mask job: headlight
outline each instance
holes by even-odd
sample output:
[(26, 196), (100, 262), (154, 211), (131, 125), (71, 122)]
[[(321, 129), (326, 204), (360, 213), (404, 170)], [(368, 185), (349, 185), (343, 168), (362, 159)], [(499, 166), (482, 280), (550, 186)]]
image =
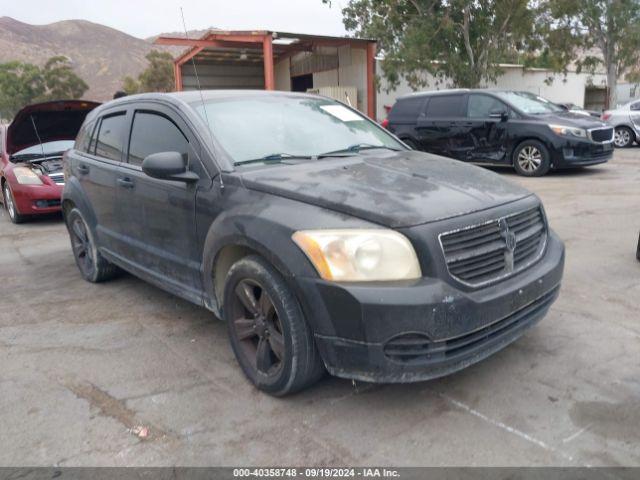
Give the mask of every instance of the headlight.
[(42, 185), (43, 183), (37, 173), (30, 169), (26, 167), (16, 167), (13, 171), (19, 184), (28, 185)]
[(305, 253), (323, 279), (337, 281), (381, 281), (415, 279), (421, 278), (421, 271), (415, 251), (406, 237), (392, 230), (374, 229), (369, 230), (353, 229), (343, 230), (318, 230), (298, 231), (292, 237), (294, 241)]
[(587, 138), (587, 131), (584, 129), (573, 127), (568, 126), (560, 125), (549, 124), (549, 128), (558, 135), (565, 136), (573, 136), (581, 138)]

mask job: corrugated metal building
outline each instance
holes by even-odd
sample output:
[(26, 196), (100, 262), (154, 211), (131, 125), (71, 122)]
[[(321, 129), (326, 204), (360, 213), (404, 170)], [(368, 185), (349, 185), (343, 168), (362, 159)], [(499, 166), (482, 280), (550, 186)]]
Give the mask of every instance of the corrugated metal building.
[(213, 30), (198, 39), (171, 37), (158, 37), (156, 44), (184, 46), (189, 49), (175, 61), (176, 90), (196, 89), (198, 85), (196, 71), (202, 89), (259, 89), (293, 91), (313, 91), (336, 98), (347, 103), (374, 118), (376, 114), (375, 64), (376, 44), (375, 40), (322, 36), (266, 31), (221, 31)]

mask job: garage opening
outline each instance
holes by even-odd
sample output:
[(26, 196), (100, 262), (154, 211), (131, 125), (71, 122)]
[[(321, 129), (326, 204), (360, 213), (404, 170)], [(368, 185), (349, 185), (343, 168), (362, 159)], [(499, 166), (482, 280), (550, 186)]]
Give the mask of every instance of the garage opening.
[(309, 90), (313, 89), (313, 74), (307, 74), (303, 75), (292, 77), (291, 82), (291, 90), (295, 92), (306, 92)]

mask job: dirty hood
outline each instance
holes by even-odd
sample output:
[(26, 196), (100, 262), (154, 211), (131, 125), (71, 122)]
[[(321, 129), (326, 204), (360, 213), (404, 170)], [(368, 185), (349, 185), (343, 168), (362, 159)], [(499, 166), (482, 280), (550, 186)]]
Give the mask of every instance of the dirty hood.
[(100, 104), (95, 102), (76, 100), (62, 100), (29, 105), (18, 112), (7, 129), (6, 145), (8, 154), (13, 154), (31, 146), (58, 140), (74, 140), (87, 114)]
[(457, 161), (421, 152), (409, 151), (376, 154), (371, 151), (355, 157), (326, 159), (293, 164), (276, 164), (242, 173), (243, 181), (246, 187), (319, 206), (395, 228), (421, 224), (485, 209), (517, 200), (530, 195), (528, 191), (502, 178), (496, 173)]

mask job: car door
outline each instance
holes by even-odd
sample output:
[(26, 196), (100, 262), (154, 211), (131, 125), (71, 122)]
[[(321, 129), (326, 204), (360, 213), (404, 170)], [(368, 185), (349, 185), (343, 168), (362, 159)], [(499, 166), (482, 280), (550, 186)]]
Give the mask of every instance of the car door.
[[(117, 180), (117, 212), (123, 223), (121, 229), (126, 250), (126, 259), (144, 275), (149, 275), (168, 283), (168, 287), (188, 295), (196, 295), (201, 290), (200, 261), (196, 244), (197, 236), (195, 221), (195, 200), (197, 187), (210, 185), (210, 181), (200, 162), (198, 142), (184, 122), (172, 109), (158, 104), (137, 106), (133, 112), (127, 154), (127, 162), (121, 166)], [(187, 159), (190, 170), (194, 171), (201, 177), (197, 183), (190, 183), (152, 178), (143, 172), (142, 163), (148, 155), (169, 151), (179, 152)]]
[(465, 120), (463, 114), (464, 94), (430, 95), (424, 111), (417, 119), (416, 132), (421, 148), (425, 151), (437, 154), (456, 158), (457, 150), (456, 145), (459, 141), (459, 132), (460, 122)]
[[(464, 140), (459, 156), (470, 162), (490, 163), (504, 163), (507, 159), (507, 136), (509, 108), (506, 104), (493, 96), (481, 93), (471, 93), (468, 97), (466, 119), (464, 123), (465, 132), (463, 136)], [(501, 118), (499, 112), (505, 113)]]
[(127, 116), (127, 111), (121, 107), (120, 109), (107, 111), (93, 123), (87, 125), (89, 138), (88, 145), (84, 145), (79, 148), (71, 166), (73, 174), (78, 180), (84, 193), (88, 199), (96, 219), (96, 232), (98, 245), (111, 251), (118, 251), (118, 220), (115, 208), (115, 191), (117, 171), (122, 159), (126, 132)]

